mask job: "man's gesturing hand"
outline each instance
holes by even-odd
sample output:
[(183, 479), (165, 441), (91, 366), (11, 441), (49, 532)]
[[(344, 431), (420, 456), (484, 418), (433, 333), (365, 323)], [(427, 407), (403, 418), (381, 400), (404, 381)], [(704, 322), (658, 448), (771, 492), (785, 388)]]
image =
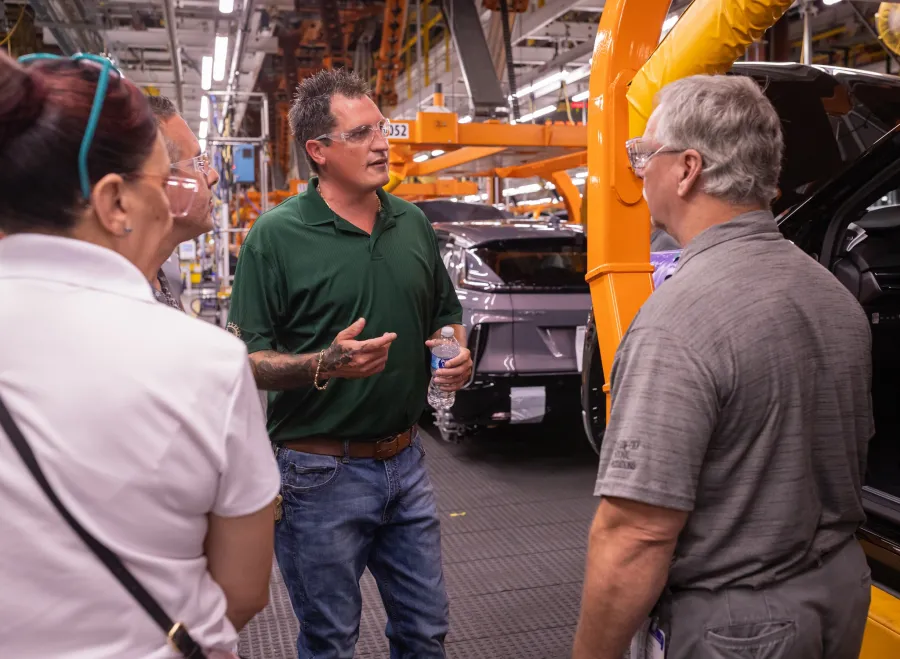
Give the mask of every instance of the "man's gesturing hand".
[(366, 320), (361, 318), (337, 335), (333, 343), (325, 352), (322, 359), (321, 370), (326, 379), (336, 378), (357, 379), (367, 378), (384, 370), (387, 361), (389, 347), (398, 336), (394, 333), (386, 333), (379, 337), (363, 341), (355, 340), (365, 328)]

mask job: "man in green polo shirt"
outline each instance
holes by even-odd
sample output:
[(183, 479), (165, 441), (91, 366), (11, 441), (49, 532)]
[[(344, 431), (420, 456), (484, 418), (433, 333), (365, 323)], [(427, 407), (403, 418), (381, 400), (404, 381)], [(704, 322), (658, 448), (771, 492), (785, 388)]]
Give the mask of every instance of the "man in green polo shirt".
[[(307, 190), (260, 217), (244, 242), (234, 281), (229, 329), (247, 343), (258, 386), (269, 392), (268, 423), (282, 473), (283, 514), (276, 530), (276, 555), (301, 628), (297, 643), (299, 659), (352, 658), (361, 614), (360, 577), (367, 566), (378, 583), (388, 617), (387, 633), (393, 659), (444, 658), (444, 638), (448, 629), (448, 604), (442, 576), (439, 521), (415, 423), (423, 412), (430, 375), (429, 345), (444, 326), (453, 326), (461, 345), (466, 346), (459, 301), (442, 261), (433, 229), (420, 209), (381, 190), (388, 180), (386, 123), (360, 77), (342, 70), (320, 72), (299, 84), (289, 121), (314, 173)], [(465, 384), (473, 368), (469, 351), (465, 349), (436, 376), (444, 389), (455, 392)]]

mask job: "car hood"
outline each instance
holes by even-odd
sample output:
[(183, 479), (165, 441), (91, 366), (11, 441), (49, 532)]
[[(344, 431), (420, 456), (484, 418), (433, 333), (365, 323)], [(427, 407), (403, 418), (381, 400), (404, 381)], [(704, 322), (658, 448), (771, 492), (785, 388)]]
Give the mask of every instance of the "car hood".
[(848, 164), (854, 161), (900, 121), (900, 80), (889, 76), (833, 67), (814, 67), (797, 64), (739, 63), (732, 68), (731, 74), (751, 76), (762, 87), (781, 118), (785, 147), (778, 197), (772, 207), (776, 215), (804, 201)]

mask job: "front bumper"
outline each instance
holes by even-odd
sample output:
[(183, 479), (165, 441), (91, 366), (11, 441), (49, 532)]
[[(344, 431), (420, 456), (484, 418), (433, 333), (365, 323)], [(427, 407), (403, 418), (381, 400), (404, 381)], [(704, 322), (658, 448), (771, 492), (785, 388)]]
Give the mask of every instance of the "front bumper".
[(451, 411), (454, 420), (461, 424), (476, 426), (493, 426), (511, 422), (514, 415), (511, 395), (514, 388), (533, 387), (543, 387), (545, 396), (544, 414), (542, 419), (555, 418), (561, 415), (576, 413), (580, 408), (580, 398), (581, 376), (577, 373), (543, 375), (490, 375), (478, 374), (467, 388), (456, 393), (456, 401)]

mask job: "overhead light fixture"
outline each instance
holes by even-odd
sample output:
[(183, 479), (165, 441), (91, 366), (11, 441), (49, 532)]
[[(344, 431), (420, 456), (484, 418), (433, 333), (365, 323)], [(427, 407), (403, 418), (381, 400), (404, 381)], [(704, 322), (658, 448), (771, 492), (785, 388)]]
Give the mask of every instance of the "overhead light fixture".
[(587, 177), (588, 173), (587, 171), (580, 171), (573, 175), (577, 178), (583, 178)]
[(586, 100), (589, 96), (589, 92), (590, 91), (586, 90), (575, 95), (570, 98), (574, 102), (578, 102)]
[(590, 65), (586, 65), (572, 71), (568, 74), (566, 80), (567, 84), (571, 84), (580, 80), (590, 75)]
[(209, 56), (203, 56), (201, 63), (201, 85), (203, 90), (210, 90), (212, 85), (213, 63), (213, 58)]
[(466, 116), (459, 118), (458, 121), (459, 124), (464, 124), (469, 123), (472, 121), (472, 117), (470, 115), (466, 115)]
[(204, 139), (200, 139), (197, 141), (199, 141), (201, 153), (205, 153), (207, 146), (207, 141), (204, 137)]
[(221, 13), (225, 14), (229, 14), (233, 12), (234, 8), (234, 0), (219, 0), (219, 9)]
[(556, 104), (552, 104), (528, 114), (524, 115), (518, 119), (518, 122), (521, 123), (529, 121), (551, 113), (556, 110)]
[(204, 95), (201, 99), (200, 112), (200, 119), (208, 119), (209, 115), (209, 97)]
[(199, 126), (198, 137), (205, 140), (207, 138), (209, 129), (209, 122), (206, 120), (201, 121)]
[(823, 4), (827, 6), (831, 6), (836, 4), (840, 2), (842, 0), (823, 0)]
[(421, 153), (417, 155), (413, 158), (414, 163), (415, 162), (423, 162), (429, 159), (429, 154), (425, 153)]
[(573, 182), (574, 185), (579, 186), (585, 185), (586, 181), (586, 178), (582, 177), (577, 177)]
[(536, 183), (532, 184), (527, 184), (519, 187), (507, 188), (502, 191), (503, 196), (516, 196), (540, 191), (542, 188), (541, 184)]
[(438, 149), (431, 151), (431, 157), (436, 157), (444, 154), (445, 153), (442, 149)]
[(217, 35), (215, 39), (214, 61), (213, 72), (213, 79), (216, 81), (223, 81), (225, 77), (226, 67), (226, 63), (228, 48), (228, 36), (221, 36)]
[(552, 85), (568, 75), (566, 71), (561, 71), (544, 79), (527, 86), (515, 94), (518, 99), (537, 90)]

